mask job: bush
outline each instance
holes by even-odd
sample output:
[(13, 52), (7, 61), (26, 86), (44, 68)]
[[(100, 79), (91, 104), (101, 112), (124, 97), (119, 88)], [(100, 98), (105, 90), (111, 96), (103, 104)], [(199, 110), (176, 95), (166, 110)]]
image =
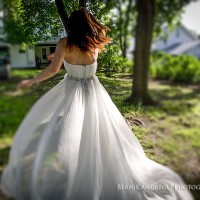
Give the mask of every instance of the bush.
[(100, 54), (98, 60), (98, 71), (104, 72), (106, 76), (111, 76), (112, 73), (124, 72), (126, 68), (128, 61), (121, 56), (119, 56), (120, 49), (118, 45), (113, 43), (108, 45), (107, 45), (104, 50), (103, 53)]
[(172, 56), (167, 54), (163, 52), (156, 52), (152, 54), (151, 59), (150, 73), (152, 77), (174, 81), (188, 83), (200, 83), (200, 61), (193, 56), (189, 55)]

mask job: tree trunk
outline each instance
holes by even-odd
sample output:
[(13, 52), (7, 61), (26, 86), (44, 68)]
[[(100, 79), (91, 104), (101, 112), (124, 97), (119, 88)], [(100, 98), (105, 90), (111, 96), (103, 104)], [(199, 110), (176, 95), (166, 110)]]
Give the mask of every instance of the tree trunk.
[(58, 13), (61, 19), (64, 26), (66, 33), (67, 31), (67, 27), (68, 15), (65, 9), (65, 8), (64, 4), (62, 0), (55, 0), (55, 4), (57, 8)]
[(123, 26), (122, 11), (122, 7), (120, 2), (118, 1), (116, 5), (116, 9), (117, 7), (119, 14), (119, 18), (118, 16), (119, 20), (119, 25), (118, 23), (119, 27), (119, 36), (120, 48), (122, 53), (122, 57), (124, 53), (123, 52), (123, 30), (122, 32)]
[[(132, 6), (133, 4), (133, 0), (128, 0), (128, 5), (127, 5), (125, 13), (122, 12), (124, 12), (122, 8), (123, 4), (123, 1), (119, 0), (121, 1), (118, 0), (116, 4), (116, 8), (118, 9), (119, 14), (118, 18), (119, 36), (120, 48), (122, 53), (122, 57), (125, 58), (127, 57), (127, 44), (128, 28), (130, 22), (130, 18)], [(124, 13), (126, 17), (124, 19)]]
[(86, 7), (86, 0), (79, 0), (79, 8), (84, 7)]
[(123, 58), (126, 58), (127, 56), (127, 40), (128, 30), (128, 26), (129, 24), (131, 11), (133, 0), (129, 0), (126, 12), (126, 18), (124, 26), (124, 37), (122, 54)]
[(146, 105), (153, 104), (153, 102), (148, 92), (148, 77), (149, 59), (153, 34), (154, 23), (156, 4), (156, 0), (137, 0), (136, 5), (137, 12), (138, 14), (137, 18), (136, 37), (136, 42), (134, 60), (134, 68), (133, 79), (132, 92), (131, 96), (127, 99), (128, 101), (137, 105), (137, 104), (141, 104)]

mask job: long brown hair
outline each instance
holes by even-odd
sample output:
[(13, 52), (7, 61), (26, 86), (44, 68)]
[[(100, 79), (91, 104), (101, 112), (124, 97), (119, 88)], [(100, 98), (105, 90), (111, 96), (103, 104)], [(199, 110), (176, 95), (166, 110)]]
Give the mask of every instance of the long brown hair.
[(113, 40), (110, 38), (106, 37), (106, 33), (109, 29), (107, 26), (103, 25), (99, 22), (98, 21), (95, 16), (94, 16), (85, 8), (81, 8), (78, 10), (73, 11), (69, 17), (68, 21), (67, 40), (67, 48), (68, 46), (70, 50), (74, 47), (76, 47), (82, 52), (89, 55), (93, 53), (95, 49), (98, 49), (100, 53), (101, 52), (106, 44), (111, 42)]

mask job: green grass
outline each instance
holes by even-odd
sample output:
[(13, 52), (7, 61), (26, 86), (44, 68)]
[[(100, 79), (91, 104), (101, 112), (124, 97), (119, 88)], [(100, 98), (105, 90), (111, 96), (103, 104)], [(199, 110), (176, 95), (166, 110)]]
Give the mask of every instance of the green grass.
[[(123, 74), (118, 74), (110, 79), (99, 73), (98, 77), (125, 118), (132, 128), (144, 149), (148, 157), (158, 162), (166, 165), (179, 173), (185, 179), (188, 184), (200, 184), (200, 108), (200, 94), (198, 86), (177, 85), (173, 85), (167, 82), (162, 82), (150, 80), (150, 92), (154, 99), (160, 102), (157, 106), (141, 107), (142, 106), (135, 107), (123, 101), (130, 95), (132, 80)], [(31, 77), (38, 74), (39, 70), (13, 70), (12, 79), (8, 81), (1, 81), (0, 85), (0, 165), (2, 169), (7, 163), (9, 148), (12, 142), (12, 138), (16, 130), (23, 118), (37, 99), (62, 79), (65, 70), (45, 82), (19, 93), (15, 92), (16, 83), (22, 79)], [(134, 120), (139, 120), (143, 122), (143, 126), (137, 125)], [(196, 198), (200, 198), (197, 192), (193, 191)]]
[[(142, 127), (136, 125), (132, 122), (132, 129), (142, 145), (147, 156), (152, 159), (158, 162), (168, 166), (179, 173), (188, 184), (200, 184), (200, 106), (200, 94), (199, 86), (173, 85), (168, 82), (160, 81), (150, 80), (150, 93), (155, 100), (159, 102), (158, 106), (138, 107), (134, 107), (125, 103), (124, 100), (130, 95), (132, 80), (127, 78), (127, 76), (119, 74), (112, 78), (99, 77), (102, 83), (103, 83), (115, 103), (125, 118), (129, 121), (133, 119), (138, 119), (143, 121), (145, 125)], [(191, 191), (194, 193), (195, 199), (200, 199), (200, 196), (197, 191)]]
[(8, 156), (9, 148), (12, 143), (12, 138), (20, 123), (36, 100), (40, 98), (41, 96), (58, 82), (62, 79), (61, 75), (64, 74), (64, 71), (48, 80), (40, 84), (29, 89), (27, 89), (21, 92), (16, 92), (16, 85), (20, 80), (33, 77), (41, 71), (39, 70), (35, 70), (29, 69), (25, 70), (19, 69), (21, 70), (12, 70), (12, 77), (9, 81), (5, 81), (1, 80), (0, 83), (0, 168), (2, 169), (6, 164), (8, 160)]

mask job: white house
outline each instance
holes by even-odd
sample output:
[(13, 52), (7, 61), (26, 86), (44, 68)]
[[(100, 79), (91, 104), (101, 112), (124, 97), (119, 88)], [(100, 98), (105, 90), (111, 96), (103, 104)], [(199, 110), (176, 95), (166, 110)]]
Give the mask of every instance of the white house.
[[(192, 55), (200, 59), (200, 40), (199, 40), (197, 35), (182, 25), (181, 26), (176, 28), (175, 30), (170, 33), (169, 32), (169, 37), (165, 39), (163, 38), (158, 38), (158, 39), (154, 44), (153, 49), (156, 50), (163, 51), (169, 54), (176, 56), (181, 54)], [(163, 30), (166, 31), (168, 30)]]
[(55, 37), (47, 41), (38, 41), (38, 43), (34, 46), (36, 47), (28, 47), (24, 48), (23, 49), (21, 45), (15, 45), (9, 44), (4, 42), (5, 35), (3, 33), (3, 21), (2, 23), (3, 16), (3, 12), (0, 12), (0, 41), (2, 41), (0, 44), (0, 55), (6, 53), (2, 52), (5, 50), (5, 44), (7, 44), (7, 51), (9, 55), (9, 58), (11, 65), (12, 68), (32, 68), (39, 67), (43, 65), (44, 66), (48, 65), (51, 61), (48, 61), (48, 55), (54, 52), (57, 43), (60, 38), (66, 36), (66, 32), (63, 28), (58, 31), (58, 35)]
[(28, 47), (24, 49), (22, 49), (20, 45), (11, 45), (13, 44), (7, 45), (8, 49), (5, 49), (5, 45), (6, 43), (4, 41), (5, 35), (3, 32), (3, 13), (1, 10), (0, 15), (0, 41), (1, 39), (0, 47), (1, 55), (9, 53), (9, 58), (11, 65), (11, 67), (15, 68), (26, 68), (35, 67), (35, 49), (33, 48)]
[(21, 46), (19, 45), (10, 45), (10, 52), (9, 50), (10, 55), (11, 67), (14, 68), (31, 68), (35, 67), (35, 52), (34, 48), (27, 47), (25, 50), (21, 49)]
[(38, 68), (46, 66), (51, 62), (48, 59), (48, 57), (50, 54), (55, 52), (56, 45), (59, 39), (67, 35), (64, 29), (62, 28), (58, 30), (58, 35), (56, 37), (52, 37), (50, 40), (44, 41), (38, 41), (38, 42), (35, 46), (35, 55), (36, 67)]
[[(178, 27), (173, 31), (168, 33), (168, 38), (160, 37), (152, 43), (151, 50), (152, 51), (163, 51), (171, 55), (177, 56), (178, 55), (183, 54), (188, 55), (192, 55), (199, 59), (200, 59), (200, 41), (198, 38), (197, 34), (187, 29), (185, 26), (181, 25), (182, 26)], [(127, 49), (127, 56), (129, 59), (133, 59), (133, 52), (135, 48), (135, 38), (130, 38), (129, 41), (129, 45)], [(163, 30), (167, 35), (168, 30), (164, 29)]]

